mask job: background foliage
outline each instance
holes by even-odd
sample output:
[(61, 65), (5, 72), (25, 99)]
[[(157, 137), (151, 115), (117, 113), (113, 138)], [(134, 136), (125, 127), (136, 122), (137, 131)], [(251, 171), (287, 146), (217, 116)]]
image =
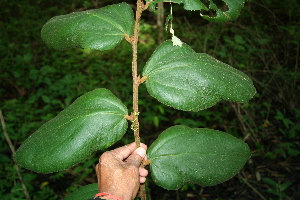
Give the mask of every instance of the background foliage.
[[(241, 70), (251, 77), (258, 91), (257, 95), (247, 104), (232, 103), (223, 101), (210, 109), (198, 112), (181, 112), (162, 105), (148, 95), (144, 86), (140, 86), (141, 138), (149, 145), (163, 130), (172, 125), (179, 124), (193, 127), (206, 127), (227, 132), (247, 142), (251, 149), (252, 157), (236, 177), (224, 183), (210, 187), (203, 187), (185, 184), (179, 191), (165, 191), (149, 181), (147, 186), (149, 199), (296, 199), (300, 197), (299, 157), (299, 138), (300, 126), (299, 85), (300, 75), (299, 71), (300, 17), (300, 3), (296, 0), (285, 1), (273, 0), (248, 0), (240, 17), (236, 21), (219, 24), (200, 19), (198, 12), (185, 11), (181, 6), (173, 5), (173, 28), (177, 37), (191, 46), (196, 52), (207, 53), (228, 64)], [(94, 89), (103, 87), (110, 90), (130, 108), (131, 104), (131, 59), (130, 45), (124, 41), (112, 51), (103, 52), (81, 49), (58, 51), (49, 47), (41, 40), (40, 32), (44, 23), (54, 16), (82, 10), (91, 9), (121, 2), (116, 0), (94, 1), (73, 0), (47, 1), (42, 0), (30, 1), (2, 0), (0, 4), (1, 8), (0, 19), (0, 107), (3, 113), (10, 138), (16, 148), (42, 124), (54, 117), (79, 96)], [(94, 167), (101, 153), (97, 151), (84, 162), (65, 171), (51, 174), (37, 174), (21, 168), (22, 175), (32, 199), (61, 199), (84, 185), (96, 182)], [(0, 134), (0, 199), (25, 199), (21, 185), (17, 175), (11, 152), (3, 134)], [(155, 12), (146, 11), (142, 22), (139, 52), (139, 63), (142, 67), (158, 44), (158, 30)], [(128, 131), (124, 138), (111, 148), (133, 141), (132, 133)], [(165, 3), (165, 14), (170, 13), (169, 4)], [(124, 1), (134, 6), (136, 1), (128, 0)], [(164, 31), (165, 40), (171, 36)]]

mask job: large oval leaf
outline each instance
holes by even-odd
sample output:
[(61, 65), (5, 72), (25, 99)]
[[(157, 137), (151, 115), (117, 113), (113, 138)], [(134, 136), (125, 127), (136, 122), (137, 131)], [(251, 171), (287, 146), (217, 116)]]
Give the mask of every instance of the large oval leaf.
[(221, 183), (233, 177), (243, 166), (250, 156), (249, 146), (242, 141), (226, 133), (209, 129), (194, 129), (184, 126), (175, 126), (165, 130), (150, 147), (147, 153), (149, 160), (151, 161), (150, 166), (151, 173), (154, 180), (158, 185), (166, 189), (174, 190), (187, 183), (198, 184), (204, 186), (209, 186)]
[(93, 198), (98, 192), (98, 184), (96, 183), (92, 184), (90, 184), (82, 187), (70, 195), (63, 199), (66, 200), (84, 200), (93, 199)]
[(66, 169), (81, 161), (93, 152), (97, 150), (104, 149), (111, 145), (120, 139), (127, 129), (127, 120), (123, 117), (128, 114), (127, 108), (122, 104), (120, 100), (116, 97), (107, 89), (96, 89), (80, 97), (72, 104), (60, 113), (54, 118), (42, 126), (28, 138), (23, 143), (14, 156), (14, 160), (23, 167), (37, 172), (46, 173), (58, 171)]
[(171, 106), (177, 109), (188, 111), (198, 111), (212, 106), (222, 99), (232, 101), (244, 103), (248, 101), (252, 98), (256, 91), (251, 80), (243, 73), (235, 69), (228, 65), (221, 62), (206, 54), (194, 52), (188, 45), (184, 44), (181, 46), (174, 46), (171, 41), (167, 41), (159, 46), (148, 61), (143, 71), (143, 76), (147, 77), (146, 82), (146, 86), (150, 95), (167, 105)]
[[(244, 6), (245, 0), (223, 0), (226, 4), (228, 8), (228, 10), (227, 11), (223, 11), (216, 5), (214, 0), (210, 0), (208, 6), (207, 6), (200, 0), (171, 0), (171, 1), (171, 2), (177, 3), (180, 4), (184, 4), (184, 9), (193, 11), (196, 10), (203, 11), (213, 10), (216, 14), (216, 16), (210, 16), (202, 14), (200, 14), (203, 18), (209, 20), (209, 21), (220, 22), (232, 21), (236, 19), (239, 15), (241, 11), (241, 10)], [(166, 2), (170, 2), (170, 1), (170, 0), (156, 0), (152, 2), (152, 8), (154, 8), (154, 3), (163, 1)], [(148, 2), (153, 0), (146, 0)]]
[(60, 50), (77, 47), (101, 50), (106, 50), (111, 49), (121, 42), (125, 35), (129, 36), (133, 34), (134, 21), (132, 9), (127, 3), (122, 3), (104, 7), (99, 9), (73, 13), (54, 17), (45, 24), (42, 30), (42, 37), (45, 42), (54, 48)]

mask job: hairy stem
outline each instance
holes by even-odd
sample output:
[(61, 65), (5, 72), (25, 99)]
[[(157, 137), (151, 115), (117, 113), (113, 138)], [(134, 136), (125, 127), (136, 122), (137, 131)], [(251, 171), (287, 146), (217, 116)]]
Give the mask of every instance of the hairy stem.
[(145, 6), (142, 0), (137, 0), (137, 6), (135, 23), (134, 30), (134, 35), (131, 41), (133, 52), (132, 68), (133, 86), (133, 118), (134, 116), (133, 127), (134, 135), (137, 148), (140, 147), (139, 125), (138, 115), (139, 111), (138, 106), (138, 89), (140, 82), (140, 78), (138, 75), (137, 55), (137, 50), (139, 30), (139, 22), (143, 11)]
[[(133, 51), (132, 70), (133, 84), (133, 114), (132, 128), (134, 132), (135, 141), (137, 149), (139, 147), (140, 147), (139, 124), (138, 115), (139, 115), (138, 102), (138, 89), (140, 82), (141, 84), (140, 78), (138, 75), (137, 54), (138, 50), (139, 30), (139, 23), (141, 16), (142, 12), (147, 8), (149, 4), (144, 4), (142, 0), (137, 0), (137, 6), (135, 22), (134, 31), (134, 35), (131, 40), (132, 47)], [(146, 200), (145, 185), (146, 184), (141, 184), (140, 187), (139, 198), (140, 196), (141, 200)]]

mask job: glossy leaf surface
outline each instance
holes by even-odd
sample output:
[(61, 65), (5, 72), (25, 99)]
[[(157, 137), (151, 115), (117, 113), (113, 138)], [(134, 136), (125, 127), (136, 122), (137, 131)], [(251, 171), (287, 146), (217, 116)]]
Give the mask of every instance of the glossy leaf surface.
[(90, 184), (82, 187), (70, 195), (63, 199), (66, 200), (84, 200), (93, 199), (94, 197), (98, 192), (98, 184), (96, 183), (92, 184)]
[(206, 54), (194, 52), (186, 43), (181, 46), (173, 46), (172, 41), (167, 41), (159, 46), (148, 61), (143, 71), (143, 76), (147, 77), (146, 82), (146, 86), (150, 95), (166, 105), (182, 110), (189, 111), (198, 111), (212, 106), (222, 99), (230, 101), (245, 103), (249, 101), (252, 98), (256, 91), (251, 80), (242, 72), (226, 64), (221, 62)]
[[(172, 0), (170, 1), (175, 3), (182, 4), (183, 4), (184, 8), (184, 9), (193, 11), (198, 10), (200, 11), (200, 15), (204, 18), (211, 21), (218, 22), (234, 21), (239, 15), (241, 11), (241, 10), (244, 6), (245, 0), (221, 0), (227, 5), (228, 9), (226, 11), (216, 5), (216, 1), (217, 3), (218, 1), (211, 0), (209, 1), (209, 5), (205, 5), (206, 1), (198, 0)], [(207, 10), (212, 10), (215, 12), (215, 16), (210, 16), (202, 14), (201, 15), (201, 11), (209, 11)], [(155, 0), (151, 5), (154, 10), (155, 6), (155, 3), (164, 1), (165, 2), (171, 2), (168, 0)], [(151, 0), (145, 0), (148, 2)]]
[(45, 24), (42, 30), (42, 37), (45, 42), (54, 48), (60, 50), (77, 47), (101, 50), (106, 50), (114, 48), (118, 44), (120, 43), (126, 34), (130, 36), (133, 34), (134, 21), (132, 8), (127, 3), (121, 3), (119, 4), (111, 5), (99, 9), (73, 13), (54, 17)]
[(250, 157), (250, 153), (248, 145), (242, 141), (226, 133), (209, 129), (201, 129), (197, 128), (193, 129), (185, 126), (174, 126), (164, 131), (150, 147), (147, 154), (150, 161), (150, 168), (153, 179), (158, 185), (166, 189), (175, 190), (185, 184), (198, 184), (202, 186), (209, 186), (221, 183), (229, 179), (239, 172), (249, 158)]
[(42, 126), (28, 138), (23, 143), (14, 156), (15, 161), (22, 166), (33, 171), (44, 173), (48, 173), (66, 169), (80, 162), (93, 152), (97, 150), (104, 149), (113, 144), (121, 138), (127, 129), (127, 121), (123, 116), (128, 114), (127, 108), (122, 104), (120, 100), (116, 97), (107, 89), (96, 89), (80, 97), (72, 104), (60, 113), (54, 118)]

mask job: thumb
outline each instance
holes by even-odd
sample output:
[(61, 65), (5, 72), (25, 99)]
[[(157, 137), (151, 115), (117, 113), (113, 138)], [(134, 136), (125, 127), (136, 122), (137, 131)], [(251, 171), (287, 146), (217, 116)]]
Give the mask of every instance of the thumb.
[(127, 162), (137, 167), (139, 167), (141, 163), (146, 155), (146, 150), (144, 148), (140, 147), (138, 148), (131, 154), (127, 160)]

